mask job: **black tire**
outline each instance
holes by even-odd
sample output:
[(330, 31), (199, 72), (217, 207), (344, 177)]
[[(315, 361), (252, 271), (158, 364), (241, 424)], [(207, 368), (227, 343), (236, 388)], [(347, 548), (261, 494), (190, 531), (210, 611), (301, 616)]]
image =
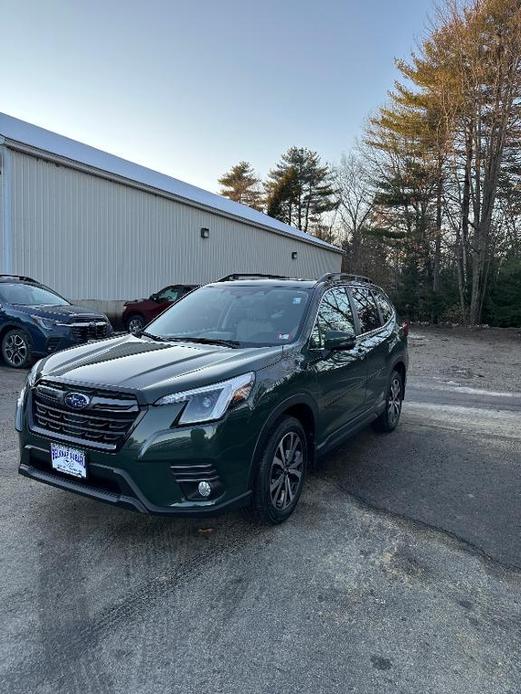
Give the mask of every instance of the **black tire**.
[(275, 424), (267, 438), (257, 472), (253, 493), (252, 506), (253, 516), (259, 521), (267, 524), (274, 525), (281, 523), (287, 519), (295, 509), (302, 491), (308, 460), (308, 446), (305, 432), (299, 420), (288, 416)]
[(32, 360), (32, 352), (31, 343), (29, 337), (25, 331), (18, 329), (7, 330), (2, 339), (1, 346), (2, 357), (5, 363), (12, 368), (25, 368), (29, 366)]
[(140, 332), (144, 328), (145, 324), (145, 318), (140, 314), (132, 314), (127, 320), (126, 325), (127, 331), (134, 334)]
[(377, 431), (387, 433), (393, 431), (398, 425), (401, 413), (404, 391), (404, 386), (402, 374), (398, 370), (393, 370), (390, 377), (387, 391), (385, 409), (381, 415), (373, 422), (373, 428)]

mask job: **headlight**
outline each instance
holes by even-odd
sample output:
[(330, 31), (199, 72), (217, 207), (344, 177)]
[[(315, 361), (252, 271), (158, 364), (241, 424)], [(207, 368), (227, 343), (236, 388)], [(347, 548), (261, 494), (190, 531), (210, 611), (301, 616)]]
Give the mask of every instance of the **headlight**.
[(46, 318), (43, 318), (39, 316), (35, 315), (31, 315), (31, 316), (36, 323), (45, 330), (51, 330), (57, 323), (57, 321)]
[(23, 425), (23, 410), (29, 389), (34, 385), (38, 368), (41, 360), (36, 363), (28, 374), (23, 387), (19, 395), (16, 404), (15, 425), (16, 431), (22, 431)]
[(15, 429), (20, 432), (22, 431), (23, 427), (23, 410), (28, 390), (28, 385), (26, 381), (19, 395), (16, 403), (15, 418)]
[(225, 381), (207, 386), (165, 396), (156, 401), (155, 405), (162, 405), (187, 403), (179, 420), (179, 424), (190, 424), (220, 419), (230, 406), (240, 403), (247, 399), (253, 387), (256, 375), (252, 372)]
[(26, 379), (26, 385), (30, 387), (31, 387), (35, 384), (37, 373), (39, 369), (41, 362), (43, 362), (43, 359), (39, 359), (33, 366), (29, 372)]

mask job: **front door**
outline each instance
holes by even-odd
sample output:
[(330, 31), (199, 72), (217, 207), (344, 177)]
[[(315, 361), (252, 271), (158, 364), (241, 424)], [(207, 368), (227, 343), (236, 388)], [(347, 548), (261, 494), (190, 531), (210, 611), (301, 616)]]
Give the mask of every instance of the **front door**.
[(324, 292), (310, 338), (308, 355), (310, 368), (316, 373), (319, 408), (319, 438), (323, 441), (363, 413), (366, 394), (366, 368), (365, 361), (361, 359), (356, 348), (352, 350), (324, 352), (324, 337), (328, 331), (355, 332), (355, 324), (349, 300), (345, 288), (337, 287)]
[(181, 288), (176, 286), (171, 286), (165, 288), (156, 294), (154, 304), (150, 313), (149, 320), (151, 320), (159, 315), (172, 305), (181, 295)]

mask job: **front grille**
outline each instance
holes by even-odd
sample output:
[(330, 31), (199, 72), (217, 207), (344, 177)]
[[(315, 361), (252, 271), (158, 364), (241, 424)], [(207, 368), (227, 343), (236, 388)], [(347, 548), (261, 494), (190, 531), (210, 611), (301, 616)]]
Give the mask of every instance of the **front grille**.
[(96, 322), (88, 322), (82, 323), (78, 322), (73, 324), (71, 330), (74, 339), (80, 342), (85, 342), (89, 340), (101, 339), (107, 336), (108, 332), (108, 323), (101, 321)]
[[(39, 383), (32, 391), (32, 405), (33, 423), (36, 428), (46, 433), (96, 447), (114, 450), (122, 445), (140, 412), (136, 399), (131, 395), (95, 389), (73, 387), (44, 381)], [(91, 399), (88, 407), (79, 411), (68, 407), (65, 402), (65, 397), (68, 392), (83, 393)]]

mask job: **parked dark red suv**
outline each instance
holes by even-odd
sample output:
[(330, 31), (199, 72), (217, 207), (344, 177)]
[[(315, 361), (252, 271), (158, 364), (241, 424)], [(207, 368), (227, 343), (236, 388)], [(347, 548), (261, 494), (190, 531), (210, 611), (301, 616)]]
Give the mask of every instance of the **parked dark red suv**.
[(197, 287), (199, 285), (170, 285), (153, 294), (147, 299), (140, 299), (124, 303), (125, 308), (122, 317), (123, 324), (129, 332), (136, 333), (167, 308), (180, 298)]

